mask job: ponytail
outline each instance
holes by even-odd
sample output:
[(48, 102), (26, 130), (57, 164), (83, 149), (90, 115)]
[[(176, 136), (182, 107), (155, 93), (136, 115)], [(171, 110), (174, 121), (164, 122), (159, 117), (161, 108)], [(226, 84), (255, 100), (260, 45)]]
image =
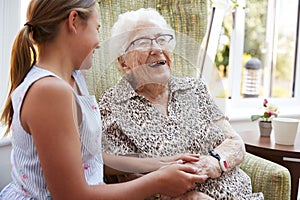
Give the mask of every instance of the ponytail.
[(13, 113), (13, 109), (12, 105), (11, 96), (13, 92), (19, 85), (24, 79), (26, 75), (32, 67), (36, 62), (36, 52), (32, 42), (31, 43), (30, 34), (32, 34), (32, 26), (27, 23), (24, 28), (20, 30), (14, 41), (11, 54), (10, 69), (10, 81), (9, 92), (1, 116), (0, 120), (7, 126), (4, 136), (8, 135), (10, 130), (12, 121)]

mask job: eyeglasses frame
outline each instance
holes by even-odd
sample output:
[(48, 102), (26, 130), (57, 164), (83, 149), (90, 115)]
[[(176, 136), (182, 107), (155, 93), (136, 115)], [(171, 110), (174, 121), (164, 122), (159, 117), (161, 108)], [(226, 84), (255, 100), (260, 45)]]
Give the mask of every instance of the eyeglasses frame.
[(130, 47), (134, 45), (135, 42), (141, 39), (147, 39), (151, 40), (151, 44), (153, 44), (154, 39), (155, 41), (158, 45), (159, 45), (157, 41), (156, 42), (157, 38), (158, 38), (162, 36), (170, 36), (170, 40), (167, 42), (170, 43), (170, 41), (174, 39), (174, 36), (171, 34), (161, 34), (153, 38), (143, 37), (138, 38), (134, 40), (131, 42), (130, 43), (126, 49), (125, 49), (124, 53), (126, 53)]

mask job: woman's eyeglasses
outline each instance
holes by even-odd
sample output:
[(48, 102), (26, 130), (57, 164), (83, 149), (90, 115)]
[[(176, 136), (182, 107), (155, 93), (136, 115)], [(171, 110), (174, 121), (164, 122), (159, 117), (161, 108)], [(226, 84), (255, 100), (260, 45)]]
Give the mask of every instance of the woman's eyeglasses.
[(150, 38), (144, 37), (138, 38), (132, 41), (127, 48), (126, 47), (125, 53), (131, 48), (129, 47), (133, 47), (133, 49), (146, 49), (150, 48), (153, 44), (153, 40), (154, 41), (158, 44), (160, 48), (164, 49), (170, 47), (170, 42), (173, 38), (173, 35), (169, 34), (162, 34), (154, 38)]

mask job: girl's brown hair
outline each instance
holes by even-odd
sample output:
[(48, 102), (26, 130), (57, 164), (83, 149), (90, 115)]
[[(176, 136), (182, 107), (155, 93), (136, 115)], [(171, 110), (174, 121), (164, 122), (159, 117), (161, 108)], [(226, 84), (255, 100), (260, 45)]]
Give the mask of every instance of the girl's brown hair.
[(42, 44), (50, 41), (56, 36), (59, 26), (63, 20), (67, 19), (69, 13), (73, 10), (77, 11), (82, 19), (87, 20), (96, 4), (96, 0), (31, 0), (27, 10), (27, 22), (17, 35), (14, 41), (11, 54), (10, 71), (10, 86), (8, 96), (0, 119), (7, 127), (5, 135), (7, 135), (11, 126), (13, 114), (13, 110), (11, 98), (11, 95), (16, 88), (23, 80), (29, 71), (36, 62), (37, 56), (36, 50), (34, 44)]

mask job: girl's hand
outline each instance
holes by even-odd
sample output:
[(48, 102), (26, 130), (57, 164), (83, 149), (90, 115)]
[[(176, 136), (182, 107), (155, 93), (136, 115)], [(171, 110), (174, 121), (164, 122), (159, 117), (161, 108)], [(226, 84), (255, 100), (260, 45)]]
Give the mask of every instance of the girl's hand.
[(186, 153), (184, 154), (180, 154), (172, 156), (165, 157), (161, 157), (160, 160), (160, 161), (163, 165), (170, 164), (178, 163), (181, 164), (188, 162), (198, 162), (200, 158), (201, 157), (197, 154), (192, 154)]
[(164, 167), (153, 173), (159, 173), (160, 179), (157, 183), (161, 189), (160, 195), (161, 194), (175, 197), (183, 194), (192, 189), (196, 186), (196, 183), (201, 183), (205, 182), (208, 177), (205, 175), (199, 175), (195, 173), (197, 173), (197, 169), (188, 165), (182, 164), (172, 164)]
[(106, 169), (106, 174), (112, 175), (132, 173), (146, 173), (154, 171), (159, 169), (162, 167), (172, 164), (177, 164), (175, 163), (181, 164), (185, 163), (190, 162), (194, 163), (199, 161), (199, 155), (195, 154), (188, 154), (190, 153), (176, 155), (174, 156), (163, 157), (151, 158), (138, 158), (141, 156), (137, 153), (135, 153), (127, 154), (123, 156), (117, 156), (103, 152), (102, 154)]
[(213, 200), (213, 198), (201, 192), (196, 191), (193, 191), (186, 193), (178, 197), (170, 199), (173, 200)]

